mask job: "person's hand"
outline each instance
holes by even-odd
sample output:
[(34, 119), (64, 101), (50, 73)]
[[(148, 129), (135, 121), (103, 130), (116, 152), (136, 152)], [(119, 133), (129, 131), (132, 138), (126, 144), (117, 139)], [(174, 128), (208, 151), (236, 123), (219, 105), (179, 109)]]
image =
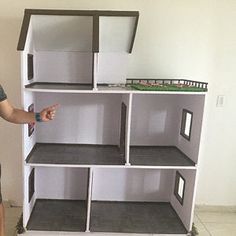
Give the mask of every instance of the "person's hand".
[(56, 110), (59, 106), (59, 104), (54, 104), (56, 105), (53, 105), (49, 107), (43, 109), (40, 113), (40, 117), (42, 122), (46, 122), (54, 119), (56, 111)]

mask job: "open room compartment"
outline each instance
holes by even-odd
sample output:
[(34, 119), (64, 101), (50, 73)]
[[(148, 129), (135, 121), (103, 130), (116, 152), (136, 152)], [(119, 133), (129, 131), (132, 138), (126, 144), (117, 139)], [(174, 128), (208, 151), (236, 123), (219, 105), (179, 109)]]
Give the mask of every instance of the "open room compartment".
[(108, 53), (95, 53), (94, 58), (95, 58), (94, 63), (94, 79), (96, 86), (97, 89), (100, 90), (107, 89), (112, 90), (116, 90), (117, 88), (126, 90), (125, 85), (127, 74), (128, 66), (129, 54), (125, 52), (119, 52), (121, 53), (115, 52), (116, 53), (109, 52), (111, 53), (106, 52)]
[[(34, 179), (29, 177), (29, 183), (29, 188), (25, 188), (25, 198), (34, 209), (27, 209), (28, 204), (24, 206), (27, 210), (23, 211), (29, 214), (27, 218), (24, 222), (25, 229), (32, 231), (70, 231), (83, 232), (86, 230), (87, 214), (87, 205), (89, 174), (89, 168), (59, 168), (37, 167), (30, 170), (34, 172)], [(32, 196), (31, 186), (33, 183), (34, 187), (34, 191)]]
[[(92, 168), (93, 176), (91, 191), (90, 232), (97, 232), (133, 233), (180, 234), (186, 234), (189, 230), (190, 220), (188, 221), (187, 216), (192, 213), (192, 206), (191, 204), (193, 199), (190, 191), (194, 189), (195, 174), (196, 170), (179, 170), (186, 179), (184, 193), (183, 205), (179, 206), (175, 201), (174, 189), (175, 185), (175, 178), (176, 170), (172, 169), (155, 169), (113, 168), (106, 169), (102, 168)], [(191, 177), (187, 180), (186, 174)]]
[[(131, 126), (130, 149), (129, 161), (132, 165), (143, 166), (167, 166), (193, 168), (197, 162), (198, 158), (198, 152), (200, 140), (201, 128), (204, 104), (204, 95), (178, 94), (134, 94), (132, 101)], [(191, 128), (191, 139), (186, 139), (180, 134), (183, 110), (183, 109), (190, 111), (192, 115)], [(188, 119), (185, 120), (187, 123)]]
[(30, 165), (84, 165), (88, 166), (93, 165), (125, 165), (128, 150), (127, 146), (128, 138), (128, 133), (127, 116), (129, 112), (130, 95), (120, 94), (71, 94), (49, 93), (35, 93), (36, 100), (35, 109), (39, 110), (48, 105), (49, 101), (53, 103), (60, 103), (55, 120), (49, 123), (37, 123), (35, 131), (35, 146), (31, 145), (31, 151), (28, 155), (26, 161)]
[(118, 86), (122, 84), (125, 85), (127, 76), (128, 65), (129, 55), (132, 51), (135, 36), (137, 27), (138, 20), (138, 16), (137, 12), (133, 12), (125, 15), (117, 16), (119, 15), (111, 16), (99, 16), (98, 22), (99, 26), (99, 52), (94, 54), (96, 59), (94, 65), (95, 75), (94, 77), (99, 89), (101, 89), (105, 86), (109, 85), (113, 85), (110, 89), (114, 89), (114, 85)]
[(24, 82), (27, 88), (44, 89), (64, 89), (69, 90), (74, 89), (81, 90), (93, 88), (93, 55), (92, 51), (93, 39), (93, 17), (88, 15), (46, 15), (37, 15), (31, 14), (26, 43), (30, 40), (32, 50), (28, 55), (28, 74), (29, 80)]
[[(26, 9), (19, 39), (18, 46), (18, 50), (25, 50), (25, 47), (30, 41), (32, 49), (28, 55), (28, 76), (29, 80), (24, 84), (27, 88), (37, 90), (45, 89), (50, 90), (90, 90), (97, 87), (97, 83), (108, 83), (106, 82), (118, 83), (125, 82), (126, 76), (128, 54), (132, 52), (136, 32), (138, 23), (139, 13), (136, 11), (94, 11), (58, 10)], [(111, 65), (107, 69), (107, 62)]]

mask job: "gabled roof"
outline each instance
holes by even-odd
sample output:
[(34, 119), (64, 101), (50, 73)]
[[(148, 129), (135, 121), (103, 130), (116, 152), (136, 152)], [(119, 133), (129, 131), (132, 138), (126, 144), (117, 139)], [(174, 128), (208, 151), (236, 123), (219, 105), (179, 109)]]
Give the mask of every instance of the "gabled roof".
[[(17, 50), (22, 51), (24, 50), (28, 32), (29, 26), (32, 19), (32, 16), (91, 16), (92, 18), (92, 51), (95, 52), (99, 52), (99, 28), (100, 30), (99, 23), (100, 25), (99, 17), (130, 17), (134, 18), (134, 24), (132, 24), (131, 35), (130, 39), (129, 40), (129, 47), (128, 52), (131, 54), (132, 50), (137, 29), (137, 28), (139, 16), (139, 12), (137, 11), (110, 11), (88, 10), (59, 10), (39, 9), (26, 9), (24, 13), (24, 16), (18, 43)], [(123, 35), (119, 35), (119, 37), (123, 37)], [(105, 34), (108, 35), (110, 34)]]

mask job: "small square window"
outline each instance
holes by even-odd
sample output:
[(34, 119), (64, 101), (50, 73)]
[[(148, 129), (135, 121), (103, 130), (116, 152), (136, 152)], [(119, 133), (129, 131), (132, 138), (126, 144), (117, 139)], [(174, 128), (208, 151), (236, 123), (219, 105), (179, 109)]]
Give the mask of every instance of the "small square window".
[(176, 172), (175, 183), (174, 194), (179, 202), (183, 205), (184, 200), (185, 184), (185, 180), (179, 172), (178, 171)]
[(184, 138), (190, 141), (191, 133), (192, 126), (193, 114), (192, 112), (185, 109), (183, 109), (182, 114), (181, 128), (180, 133)]

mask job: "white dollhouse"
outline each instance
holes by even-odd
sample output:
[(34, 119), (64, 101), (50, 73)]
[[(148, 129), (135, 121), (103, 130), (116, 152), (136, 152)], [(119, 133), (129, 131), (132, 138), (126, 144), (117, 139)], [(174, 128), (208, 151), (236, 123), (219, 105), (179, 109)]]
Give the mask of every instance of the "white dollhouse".
[(26, 9), (24, 17), (18, 47), (21, 52), (22, 102), (24, 109), (37, 111), (46, 106), (56, 103), (60, 104), (55, 121), (47, 123), (38, 123), (34, 126), (23, 125), (24, 201), (23, 206), (23, 224), (27, 233), (47, 232), (47, 235), (68, 234), (78, 235), (91, 232), (187, 235), (192, 227), (202, 121), (204, 106), (205, 92), (139, 91), (125, 85), (128, 60), (133, 48), (140, 13), (133, 11), (91, 11)]

